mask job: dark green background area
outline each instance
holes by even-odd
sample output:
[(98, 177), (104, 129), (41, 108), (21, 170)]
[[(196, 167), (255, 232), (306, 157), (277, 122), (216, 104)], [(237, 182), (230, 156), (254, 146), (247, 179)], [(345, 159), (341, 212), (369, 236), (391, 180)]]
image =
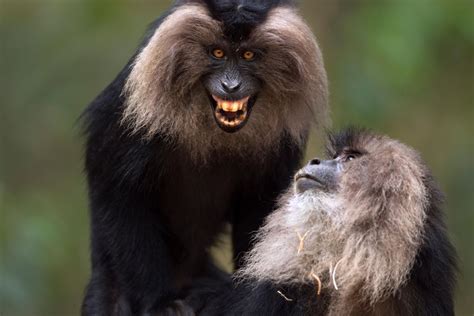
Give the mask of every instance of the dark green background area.
[[(84, 108), (118, 72), (134, 51), (148, 23), (165, 9), (170, 1), (134, 0), (123, 1), (75, 0), (4, 0), (0, 2), (0, 173), (0, 315), (77, 315), (89, 272), (88, 242), (88, 217), (85, 180), (82, 171), (82, 144), (77, 119)], [(474, 276), (473, 235), (474, 223), (473, 160), (474, 140), (474, 2), (470, 0), (374, 0), (370, 1), (340, 0), (302, 1), (302, 13), (314, 29), (324, 54), (330, 82), (333, 125), (337, 128), (350, 124), (366, 126), (390, 135), (418, 149), (434, 172), (447, 196), (446, 210), (451, 236), (459, 251), (461, 265), (457, 295), (457, 310), (459, 315), (473, 315)], [(319, 141), (311, 141), (307, 157), (320, 153)], [(224, 261), (225, 252), (217, 254)]]

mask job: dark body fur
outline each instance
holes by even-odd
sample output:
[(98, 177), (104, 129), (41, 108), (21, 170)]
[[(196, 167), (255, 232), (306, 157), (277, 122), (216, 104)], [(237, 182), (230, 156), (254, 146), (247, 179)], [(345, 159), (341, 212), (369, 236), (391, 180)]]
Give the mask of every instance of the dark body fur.
[[(92, 216), (92, 252), (93, 272), (91, 284), (85, 301), (86, 315), (108, 314), (115, 304), (119, 292), (129, 298), (131, 306), (151, 306), (155, 298), (165, 301), (178, 294), (170, 291), (173, 287), (178, 288), (190, 281), (186, 279), (204, 273), (206, 260), (205, 249), (210, 246), (226, 220), (233, 224), (234, 257), (249, 248), (250, 232), (257, 230), (266, 214), (271, 210), (279, 193), (286, 188), (301, 156), (301, 151), (297, 148), (283, 147), (279, 156), (267, 157), (272, 162), (263, 171), (261, 165), (252, 165), (244, 161), (238, 161), (230, 165), (221, 156), (208, 166), (202, 167), (195, 166), (179, 149), (171, 148), (159, 138), (145, 144), (124, 133), (112, 123), (103, 127), (110, 133), (107, 138), (118, 140), (114, 147), (104, 145), (103, 133), (97, 140), (90, 138), (89, 146), (98, 149), (88, 151), (87, 167), (89, 174)], [(100, 164), (92, 158), (97, 155), (102, 158)], [(164, 260), (160, 255), (169, 256), (171, 260)], [(162, 293), (167, 293), (168, 297), (160, 297)], [(278, 175), (288, 175), (281, 179)]]
[[(237, 280), (224, 285), (214, 283), (210, 280), (202, 280), (196, 284), (193, 294), (188, 299), (199, 315), (370, 315), (415, 316), (419, 315), (434, 316), (454, 315), (454, 295), (456, 267), (456, 253), (447, 235), (442, 208), (442, 194), (430, 173), (421, 163), (417, 162), (423, 170), (421, 180), (426, 192), (426, 202), (423, 213), (426, 217), (420, 230), (421, 238), (412, 265), (408, 265), (406, 279), (390, 291), (374, 286), (384, 292), (369, 293), (357, 273), (349, 273), (348, 278), (344, 279), (345, 269), (350, 269), (350, 262), (341, 264), (338, 274), (341, 278), (338, 291), (331, 288), (330, 275), (319, 274), (323, 285), (320, 296), (316, 294), (317, 285), (300, 272), (300, 266), (291, 267), (298, 271), (293, 279), (284, 281), (277, 274), (289, 264), (279, 264), (278, 260), (285, 261), (285, 255), (267, 254), (263, 256), (271, 256), (266, 264), (271, 266), (274, 261), (277, 270), (270, 273), (274, 280), (268, 280), (260, 274), (265, 273), (267, 267), (258, 266), (238, 275)], [(332, 137), (328, 157), (332, 157), (349, 148), (355, 148), (364, 152), (364, 146), (359, 144), (365, 138), (374, 143), (387, 143), (391, 141), (387, 138), (381, 138), (368, 132), (350, 129)], [(357, 245), (349, 247), (357, 253), (357, 246), (371, 257), (371, 250), (378, 256), (392, 256), (403, 265), (405, 258), (404, 249), (396, 249), (397, 245), (364, 245), (365, 241), (361, 238)], [(277, 235), (266, 232), (263, 238), (262, 247), (252, 251), (250, 259), (258, 255), (261, 251), (270, 247), (272, 243), (282, 244), (275, 240), (275, 236), (288, 235), (281, 239), (290, 245), (287, 250), (280, 247), (282, 252), (290, 251), (289, 258), (296, 256), (292, 230), (296, 227), (290, 226), (289, 231), (276, 231)], [(268, 227), (275, 227), (271, 223), (280, 220), (287, 226), (288, 218), (282, 220), (281, 213), (274, 213), (267, 221)], [(310, 240), (305, 242), (305, 247), (309, 252), (326, 247), (326, 244), (315, 244)], [(368, 230), (372, 224), (360, 222), (355, 230)], [(378, 218), (372, 220), (382, 226), (384, 221), (384, 213), (379, 213)], [(391, 273), (383, 265), (375, 272), (382, 275)], [(382, 244), (385, 233), (383, 229), (378, 233)], [(380, 187), (371, 187), (372, 195), (376, 195)], [(349, 199), (358, 203), (360, 196)], [(331, 237), (323, 238), (320, 242), (329, 241)], [(387, 196), (387, 203), (395, 197)], [(395, 148), (405, 148), (395, 143)], [(391, 227), (391, 231), (397, 231), (397, 227)], [(304, 272), (309, 267), (303, 267)], [(363, 277), (365, 271), (360, 271)], [(365, 280), (371, 280), (371, 275)], [(381, 166), (386, 162), (380, 161)], [(344, 234), (343, 228), (339, 233)], [(402, 193), (401, 198), (407, 196)], [(245, 262), (243, 268), (247, 270)], [(298, 212), (290, 209), (289, 212)], [(394, 209), (388, 211), (398, 212)]]
[(271, 282), (263, 282), (255, 280), (248, 280), (236, 283), (229, 280), (227, 283), (217, 283), (210, 280), (200, 280), (194, 284), (194, 288), (187, 300), (188, 304), (193, 307), (197, 315), (299, 315), (326, 315), (328, 307), (329, 298), (324, 294), (320, 296), (316, 296), (314, 284), (275, 284)]
[[(154, 32), (169, 15), (182, 5), (202, 1), (178, 1), (172, 9), (154, 23), (140, 48), (113, 82), (92, 102), (84, 114), (87, 140), (86, 161), (91, 213), (92, 273), (82, 308), (83, 315), (137, 315), (160, 311), (180, 296), (193, 278), (211, 274), (207, 251), (226, 222), (231, 222), (235, 263), (239, 266), (239, 258), (250, 246), (251, 233), (257, 230), (263, 219), (274, 206), (276, 198), (288, 185), (301, 159), (308, 131), (303, 132), (303, 142), (296, 142), (284, 132), (274, 145), (275, 151), (262, 152), (260, 160), (217, 150), (207, 152), (204, 163), (189, 152), (186, 146), (173, 140), (172, 136), (159, 131), (136, 130), (123, 123), (126, 100), (124, 89), (136, 58), (151, 39)], [(287, 1), (242, 1), (244, 10), (241, 16), (227, 14), (226, 7), (231, 3), (240, 4), (235, 1), (211, 2), (215, 11), (210, 12), (229, 26), (227, 36), (232, 38), (246, 36), (237, 31), (247, 29), (236, 26), (259, 24), (271, 8)]]

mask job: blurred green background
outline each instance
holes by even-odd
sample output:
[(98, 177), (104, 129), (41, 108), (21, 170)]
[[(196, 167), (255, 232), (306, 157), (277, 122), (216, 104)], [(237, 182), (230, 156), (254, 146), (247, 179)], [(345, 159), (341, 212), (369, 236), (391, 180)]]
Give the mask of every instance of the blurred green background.
[[(77, 315), (89, 273), (88, 240), (88, 217), (85, 182), (82, 170), (82, 140), (77, 121), (82, 110), (118, 72), (134, 51), (148, 23), (168, 6), (171, 1), (133, 0), (0, 0), (0, 213), (1, 254), (0, 275), (0, 315)], [(356, 123), (388, 134), (419, 149), (437, 177), (447, 195), (447, 211), (450, 234), (458, 249), (461, 261), (461, 271), (456, 299), (458, 315), (473, 315), (474, 276), (473, 233), (474, 225), (473, 158), (474, 140), (474, 2), (470, 0), (388, 0), (384, 1), (326, 0), (302, 1), (302, 13), (314, 29), (324, 53), (331, 86), (331, 100), (334, 128)], [(313, 141), (307, 155), (312, 156), (319, 152), (318, 141)]]

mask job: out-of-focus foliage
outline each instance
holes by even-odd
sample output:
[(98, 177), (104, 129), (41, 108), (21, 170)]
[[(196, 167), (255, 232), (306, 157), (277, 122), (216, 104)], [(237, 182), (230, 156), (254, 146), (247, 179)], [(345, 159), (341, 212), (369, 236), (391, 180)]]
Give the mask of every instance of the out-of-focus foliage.
[[(164, 10), (170, 1), (54, 0), (3, 0), (0, 4), (0, 235), (0, 315), (77, 315), (89, 272), (88, 243), (88, 217), (85, 181), (82, 171), (82, 140), (77, 120), (83, 108), (118, 72), (133, 52), (147, 24)], [(334, 127), (352, 124), (366, 126), (388, 134), (418, 148), (447, 193), (447, 214), (450, 232), (461, 257), (461, 270), (457, 301), (458, 315), (471, 315), (474, 311), (471, 297), (474, 292), (474, 256), (472, 251), (474, 219), (473, 177), (474, 121), (474, 2), (470, 0), (420, 0), (376, 1), (308, 0), (302, 1), (303, 13), (317, 35), (324, 53), (331, 86), (331, 99)], [(321, 152), (316, 137), (308, 150), (308, 157)]]

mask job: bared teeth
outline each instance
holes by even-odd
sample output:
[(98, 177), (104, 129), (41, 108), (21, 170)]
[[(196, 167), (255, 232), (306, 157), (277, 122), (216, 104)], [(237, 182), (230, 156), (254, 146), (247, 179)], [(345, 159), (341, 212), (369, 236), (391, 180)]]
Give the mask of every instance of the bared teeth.
[(235, 112), (245, 110), (249, 99), (249, 97), (239, 100), (224, 100), (215, 96), (213, 96), (214, 99), (217, 103), (217, 108), (222, 110), (226, 112)]
[(243, 103), (237, 102), (223, 102), (219, 104), (218, 104), (224, 111), (229, 112), (237, 112), (237, 111), (242, 109), (243, 107)]
[(220, 123), (228, 127), (235, 127), (241, 124), (246, 120), (247, 116), (247, 105), (250, 97), (247, 97), (240, 100), (225, 100), (218, 97), (211, 95), (217, 104), (215, 111), (215, 116)]

